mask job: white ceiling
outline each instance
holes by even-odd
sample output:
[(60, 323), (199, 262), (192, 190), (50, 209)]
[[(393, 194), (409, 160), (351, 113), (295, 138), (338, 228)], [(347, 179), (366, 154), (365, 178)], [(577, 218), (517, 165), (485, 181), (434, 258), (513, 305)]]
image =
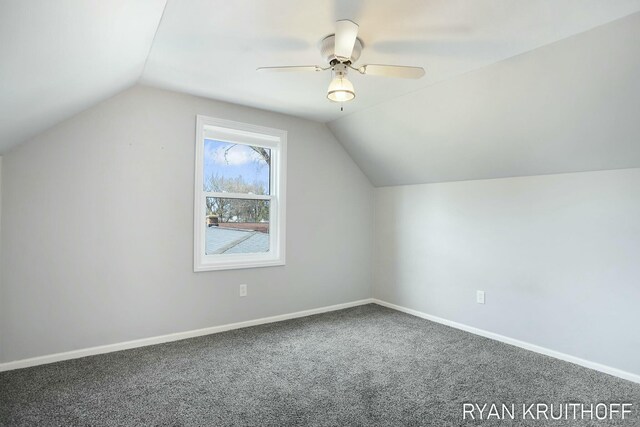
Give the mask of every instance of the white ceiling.
[[(326, 122), (375, 185), (532, 174), (622, 163), (598, 160), (591, 151), (589, 162), (573, 152), (578, 148), (556, 135), (544, 144), (557, 144), (555, 155), (583, 160), (567, 163), (532, 149), (533, 139), (549, 137), (542, 131), (515, 143), (509, 141), (518, 136), (515, 125), (525, 112), (540, 126), (557, 122), (557, 115), (571, 108), (567, 97), (544, 102), (534, 83), (554, 73), (559, 79), (547, 81), (548, 91), (575, 93), (609, 81), (602, 64), (590, 56), (575, 58), (570, 48), (547, 58), (498, 62), (583, 32), (640, 11), (640, 0), (397, 0), (391, 1), (337, 0), (234, 0), (0, 0), (0, 153), (67, 118), (137, 82)], [(344, 114), (324, 97), (331, 76), (327, 73), (265, 74), (254, 71), (259, 66), (290, 65), (324, 65), (316, 45), (321, 38), (333, 32), (335, 20), (348, 18), (358, 22), (365, 47), (359, 64), (376, 63), (422, 66), (428, 71), (424, 78), (416, 81), (351, 75), (357, 94), (356, 100), (345, 105)], [(639, 53), (632, 49), (616, 56), (618, 39), (603, 35), (608, 42), (597, 55), (620, 62), (638, 74), (637, 64), (624, 56)], [(584, 109), (584, 117), (615, 108), (622, 102), (636, 102), (625, 98), (624, 86), (591, 110)], [(614, 141), (610, 151), (623, 159), (628, 152), (617, 149)], [(578, 64), (589, 68), (571, 73), (567, 68)], [(577, 80), (582, 86), (573, 83), (585, 71), (593, 74)], [(389, 140), (398, 148), (389, 153)], [(521, 75), (531, 79), (522, 84)], [(583, 135), (574, 123), (576, 135)]]
[(360, 25), (360, 36), (365, 45), (359, 64), (376, 63), (421, 66), (428, 72), (421, 80), (390, 79), (351, 73), (357, 96), (355, 100), (345, 105), (345, 114), (355, 112), (427, 86), (589, 29), (640, 10), (640, 0), (389, 0), (385, 1), (343, 0), (271, 0), (267, 1), (189, 0), (169, 1), (142, 77), (143, 83), (198, 95), (271, 110), (325, 122), (340, 118), (339, 105), (330, 103), (326, 98), (326, 90), (331, 78), (330, 73), (256, 73), (255, 68), (262, 66), (293, 65), (325, 65), (318, 49), (318, 42), (333, 31), (336, 19), (352, 19)]
[(142, 1), (122, 0), (0, 0), (0, 153), (110, 96), (136, 83), (141, 74), (165, 4), (165, 0), (146, 0)]
[(440, 83), (334, 121), (328, 125), (375, 186), (381, 186), (506, 177), (636, 167), (640, 166), (640, 12), (620, 20), (558, 42)]

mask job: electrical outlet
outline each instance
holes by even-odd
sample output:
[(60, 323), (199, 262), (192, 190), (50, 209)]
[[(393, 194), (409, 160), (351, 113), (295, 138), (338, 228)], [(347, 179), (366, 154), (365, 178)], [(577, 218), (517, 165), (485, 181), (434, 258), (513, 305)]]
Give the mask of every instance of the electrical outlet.
[(240, 297), (244, 297), (247, 296), (247, 286), (246, 284), (243, 284), (239, 285), (239, 293)]
[(480, 304), (485, 304), (485, 292), (483, 291), (478, 290), (477, 293), (477, 303)]

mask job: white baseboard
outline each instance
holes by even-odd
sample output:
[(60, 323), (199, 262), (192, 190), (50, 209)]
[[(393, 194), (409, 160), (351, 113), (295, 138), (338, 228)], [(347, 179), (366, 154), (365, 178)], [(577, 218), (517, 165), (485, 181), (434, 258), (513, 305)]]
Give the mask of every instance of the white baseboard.
[(147, 338), (59, 353), (3, 363), (0, 363), (0, 372), (46, 364), (72, 359), (158, 344), (211, 334), (258, 325), (271, 323), (373, 303), (471, 333), (552, 357), (634, 382), (640, 384), (640, 375), (635, 374), (532, 344), (512, 338), (442, 318), (373, 298), (361, 300), (313, 309), (241, 322)]
[(615, 368), (590, 361), (543, 347), (498, 334), (456, 322), (397, 305), (377, 299), (373, 299), (373, 303), (399, 311), (474, 334), (518, 347), (588, 368), (640, 384), (640, 375), (635, 374)]
[(217, 326), (183, 332), (105, 345), (25, 359), (3, 363), (0, 364), (0, 372), (46, 364), (72, 359), (152, 345), (175, 341), (232, 330), (308, 316), (373, 303), (374, 299), (365, 299), (356, 301), (328, 306), (286, 314)]

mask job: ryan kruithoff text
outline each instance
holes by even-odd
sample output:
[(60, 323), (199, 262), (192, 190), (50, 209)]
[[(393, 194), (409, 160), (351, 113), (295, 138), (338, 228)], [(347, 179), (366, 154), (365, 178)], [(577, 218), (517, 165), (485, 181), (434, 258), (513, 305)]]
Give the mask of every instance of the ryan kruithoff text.
[(542, 403), (520, 404), (492, 404), (463, 403), (463, 419), (468, 420), (513, 420), (517, 419), (528, 420), (597, 420), (601, 421), (617, 419), (628, 419), (632, 414), (632, 403), (599, 403), (595, 404), (579, 403), (568, 403), (550, 404)]

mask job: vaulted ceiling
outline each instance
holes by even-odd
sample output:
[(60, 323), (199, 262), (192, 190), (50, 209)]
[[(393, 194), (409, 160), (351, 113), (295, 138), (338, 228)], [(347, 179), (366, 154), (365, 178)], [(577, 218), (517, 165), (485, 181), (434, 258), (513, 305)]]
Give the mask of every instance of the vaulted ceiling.
[[(325, 122), (375, 185), (387, 185), (640, 166), (640, 152), (631, 136), (640, 134), (633, 119), (638, 110), (639, 87), (632, 76), (640, 74), (640, 0), (397, 0), (393, 1), (327, 0), (312, 1), (134, 0), (0, 0), (0, 153), (137, 82)], [(320, 39), (332, 32), (337, 18), (357, 21), (365, 47), (359, 63), (381, 63), (423, 66), (428, 74), (421, 80), (401, 80), (352, 75), (358, 97), (341, 111), (325, 98), (330, 73), (262, 74), (254, 71), (259, 66), (288, 65), (325, 65), (317, 47)]]
[(140, 77), (165, 5), (165, 0), (134, 1), (130, 0), (0, 0), (0, 153), (25, 140), (134, 84)]
[(378, 186), (481, 179), (640, 167), (640, 12), (620, 20), (402, 96), (330, 122), (329, 127), (373, 183)]
[[(640, 10), (640, 0), (430, 0), (355, 0), (179, 1), (170, 0), (150, 53), (142, 82), (152, 85), (285, 113), (319, 121), (328, 122), (414, 91), (587, 30)], [(286, 65), (325, 65), (317, 44), (323, 37), (334, 32), (337, 19), (350, 19), (360, 24), (359, 35), (365, 46), (358, 64), (395, 64), (421, 66), (426, 69), (426, 76), (419, 80), (391, 79), (350, 73), (357, 94), (356, 99), (345, 105), (345, 112), (325, 98), (331, 73), (256, 73), (256, 67)]]

